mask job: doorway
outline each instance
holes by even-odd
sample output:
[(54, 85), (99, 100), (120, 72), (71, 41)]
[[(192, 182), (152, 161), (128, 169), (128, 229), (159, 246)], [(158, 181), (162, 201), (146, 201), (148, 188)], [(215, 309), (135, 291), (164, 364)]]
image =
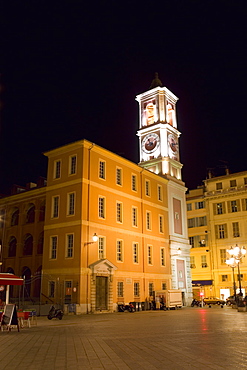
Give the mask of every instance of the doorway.
[(96, 276), (96, 310), (107, 310), (108, 308), (108, 277), (100, 276)]

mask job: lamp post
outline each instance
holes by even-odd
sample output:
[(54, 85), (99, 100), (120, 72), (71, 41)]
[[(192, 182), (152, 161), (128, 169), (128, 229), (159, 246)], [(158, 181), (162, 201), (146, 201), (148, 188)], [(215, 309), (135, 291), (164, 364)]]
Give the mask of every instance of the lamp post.
[(88, 248), (87, 249), (86, 253), (87, 259), (86, 267), (88, 270), (87, 274), (86, 291), (86, 301), (87, 299), (86, 306), (87, 315), (89, 312), (88, 306), (89, 298), (89, 265), (89, 250), (88, 245), (95, 243), (98, 241), (98, 237), (96, 233), (94, 233), (92, 237), (92, 241), (88, 242), (86, 242), (85, 241), (84, 246)]
[[(238, 268), (238, 272), (239, 290), (239, 294), (241, 298), (242, 296), (241, 278), (240, 273), (240, 267), (239, 265), (242, 258), (243, 257), (245, 256), (246, 252), (246, 250), (244, 246), (243, 247), (239, 247), (236, 243), (236, 246), (229, 249), (227, 251), (230, 256), (230, 259), (226, 260), (226, 262), (229, 266), (233, 268), (233, 275), (234, 273), (234, 268), (236, 267)], [(236, 292), (235, 294), (235, 301), (236, 299)], [(235, 282), (235, 277), (234, 279), (234, 284)]]
[(233, 257), (231, 258), (226, 260), (226, 264), (230, 267), (232, 268), (233, 280), (233, 286), (234, 296), (235, 302), (237, 302), (236, 297), (236, 285), (234, 272), (234, 268), (237, 267), (237, 264), (234, 258)]

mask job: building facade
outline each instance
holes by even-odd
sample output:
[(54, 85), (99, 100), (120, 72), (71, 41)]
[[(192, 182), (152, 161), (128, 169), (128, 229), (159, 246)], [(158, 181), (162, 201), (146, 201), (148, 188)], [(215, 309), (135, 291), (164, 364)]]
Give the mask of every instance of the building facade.
[[(42, 303), (58, 303), (67, 307), (74, 305), (76, 313), (85, 313), (101, 311), (114, 311), (120, 303), (136, 302), (140, 306), (155, 296), (155, 291), (163, 291), (167, 289), (181, 289), (185, 306), (190, 302), (192, 295), (190, 268), (190, 247), (188, 239), (186, 211), (185, 187), (181, 177), (182, 165), (179, 160), (178, 132), (176, 118), (176, 97), (166, 88), (155, 83), (151, 89), (137, 97), (140, 108), (140, 124), (137, 134), (140, 139), (140, 164), (135, 164), (87, 140), (83, 140), (60, 147), (45, 153), (48, 159), (47, 186), (41, 189), (36, 189), (1, 199), (0, 206), (3, 211), (7, 203), (12, 205), (5, 209), (7, 219), (12, 219), (17, 202), (22, 202), (21, 209), (32, 203), (39, 210), (43, 204), (46, 211), (41, 222), (36, 214), (32, 232), (34, 244), (38, 244), (39, 234), (43, 235), (42, 254), (34, 251), (25, 257), (23, 239), (19, 235), (23, 222), (16, 225), (16, 230), (10, 230), (7, 221), (2, 228), (3, 256), (3, 270), (12, 269), (18, 275), (23, 275), (23, 264), (30, 269), (30, 298), (34, 291), (32, 279), (37, 269), (41, 273), (40, 286), (40, 298)], [(11, 234), (16, 238), (19, 252), (13, 257), (8, 257)]]
[(240, 247), (246, 246), (247, 240), (247, 171), (231, 174), (227, 171), (225, 176), (212, 177), (204, 181), (204, 186), (189, 191), (187, 195), (187, 206), (188, 228), (189, 238), (191, 246), (191, 268), (194, 298), (199, 298), (200, 293), (204, 296), (215, 296), (225, 299), (234, 293), (234, 281), (236, 282), (238, 294), (239, 290), (239, 279), (243, 295), (247, 294), (247, 268), (246, 257), (242, 258), (239, 265), (239, 272), (237, 267), (233, 269), (225, 263), (230, 257), (227, 250), (237, 245)]

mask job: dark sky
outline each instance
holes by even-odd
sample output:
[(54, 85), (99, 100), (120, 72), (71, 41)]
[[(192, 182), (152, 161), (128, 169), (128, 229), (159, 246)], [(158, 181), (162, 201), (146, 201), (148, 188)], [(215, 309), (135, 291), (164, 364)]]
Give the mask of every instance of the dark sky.
[(227, 162), (231, 172), (247, 170), (246, 151), (247, 121), (246, 117), (247, 93), (246, 75), (247, 57), (246, 21), (247, 17), (246, 1), (199, 0), (142, 2), (133, 1), (79, 1), (57, 2), (47, 1), (21, 2), (9, 9), (1, 9), (1, 46), (2, 102), (0, 144), (0, 193), (7, 192), (13, 183), (24, 185), (28, 182), (37, 180), (38, 176), (46, 176), (47, 161), (42, 152), (84, 138), (92, 141), (137, 163), (139, 159), (137, 130), (138, 126), (138, 104), (135, 100), (136, 95), (148, 90), (156, 70), (164, 85), (180, 98), (177, 104), (178, 128), (182, 133), (180, 140), (180, 152), (183, 169), (183, 178), (187, 187), (194, 188), (206, 178), (208, 168), (216, 168), (216, 173)]

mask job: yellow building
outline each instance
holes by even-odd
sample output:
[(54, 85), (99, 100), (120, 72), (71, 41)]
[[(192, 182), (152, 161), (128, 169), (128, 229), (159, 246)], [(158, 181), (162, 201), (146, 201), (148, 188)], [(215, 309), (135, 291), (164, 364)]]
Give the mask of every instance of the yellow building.
[[(40, 203), (46, 208), (45, 219), (40, 225), (36, 215), (32, 231), (32, 237), (37, 245), (38, 235), (42, 232), (44, 244), (43, 255), (38, 257), (32, 249), (26, 262), (23, 241), (19, 236), (23, 223), (19, 223), (16, 229), (10, 230), (7, 221), (2, 228), (3, 252), (3, 269), (12, 268), (16, 274), (23, 275), (23, 270), (14, 266), (24, 265), (30, 269), (30, 296), (34, 290), (32, 280), (38, 268), (42, 273), (40, 296), (42, 303), (58, 303), (78, 313), (116, 310), (119, 303), (135, 302), (138, 306), (145, 306), (155, 292), (170, 289), (178, 289), (182, 291), (184, 305), (190, 303), (192, 295), (190, 268), (190, 250), (187, 228), (185, 186), (182, 180), (178, 141), (180, 134), (177, 128), (176, 111), (177, 97), (165, 87), (161, 86), (160, 80), (156, 78), (148, 91), (137, 96), (140, 114), (138, 135), (140, 146), (140, 164), (135, 164), (87, 140), (83, 140), (57, 148), (45, 153), (48, 159), (47, 186), (42, 189), (37, 189), (1, 199), (0, 206), (3, 211), (7, 204), (11, 204), (6, 211), (9, 220), (18, 201), (23, 203), (19, 208), (25, 208), (33, 199), (36, 209), (40, 209)], [(14, 257), (8, 257), (9, 241), (10, 234), (16, 238), (18, 254)]]
[(217, 177), (212, 177), (204, 181), (204, 186), (189, 191), (187, 195), (187, 206), (188, 228), (189, 238), (191, 246), (191, 268), (194, 297), (198, 299), (200, 292), (207, 296), (215, 296), (226, 299), (229, 296), (234, 294), (234, 279), (238, 288), (240, 279), (240, 284), (243, 295), (247, 294), (247, 264), (246, 257), (243, 257), (239, 265), (240, 271), (238, 272), (237, 266), (234, 270), (225, 263), (230, 257), (227, 250), (237, 245), (240, 247), (246, 246), (247, 240), (247, 171), (231, 174), (227, 170), (226, 175)]

